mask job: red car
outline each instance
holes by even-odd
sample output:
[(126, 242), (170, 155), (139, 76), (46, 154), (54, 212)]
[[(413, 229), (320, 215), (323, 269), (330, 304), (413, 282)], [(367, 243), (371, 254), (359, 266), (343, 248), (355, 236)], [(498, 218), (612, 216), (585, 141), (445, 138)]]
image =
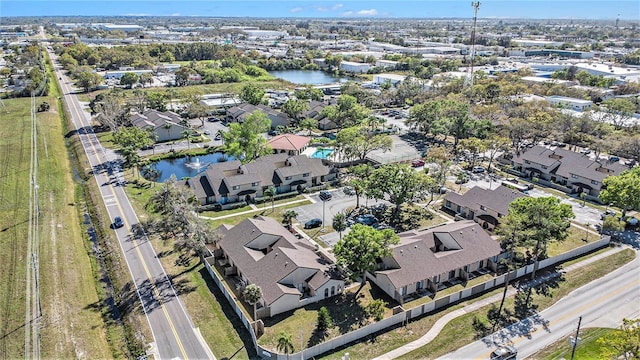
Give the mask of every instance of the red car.
[(421, 167), (425, 165), (425, 162), (423, 160), (419, 159), (415, 160), (413, 160), (411, 164), (412, 167)]

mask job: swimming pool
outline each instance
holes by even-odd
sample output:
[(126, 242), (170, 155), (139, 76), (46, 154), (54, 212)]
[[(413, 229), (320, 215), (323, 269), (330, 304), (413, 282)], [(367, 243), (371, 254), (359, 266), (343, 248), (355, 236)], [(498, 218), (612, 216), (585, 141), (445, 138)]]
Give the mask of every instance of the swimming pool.
[(311, 156), (311, 158), (317, 158), (326, 159), (329, 155), (333, 153), (334, 150), (333, 149), (325, 148), (318, 148)]

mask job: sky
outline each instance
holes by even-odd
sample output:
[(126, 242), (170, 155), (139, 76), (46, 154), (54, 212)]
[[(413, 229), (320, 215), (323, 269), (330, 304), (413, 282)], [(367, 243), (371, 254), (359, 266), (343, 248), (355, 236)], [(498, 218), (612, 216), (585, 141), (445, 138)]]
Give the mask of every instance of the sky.
[[(275, 18), (279, 17), (342, 18), (468, 18), (474, 16), (470, 0), (339, 0), (335, 1), (319, 0), (175, 0), (171, 1), (157, 0), (0, 0), (0, 25), (2, 17), (24, 16), (173, 16), (238, 17), (254, 17)], [(582, 19), (615, 20), (618, 16), (624, 20), (633, 20), (640, 23), (640, 0), (483, 0), (478, 11), (478, 18)]]

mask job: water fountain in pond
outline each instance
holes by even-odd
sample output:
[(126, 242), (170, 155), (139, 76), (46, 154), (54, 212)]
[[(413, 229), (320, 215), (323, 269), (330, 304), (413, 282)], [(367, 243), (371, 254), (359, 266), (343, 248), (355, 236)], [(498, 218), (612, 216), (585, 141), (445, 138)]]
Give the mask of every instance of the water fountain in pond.
[(200, 162), (200, 159), (197, 157), (195, 157), (195, 160), (191, 162), (186, 163), (185, 166), (197, 170), (199, 170), (207, 166), (207, 164), (205, 163)]

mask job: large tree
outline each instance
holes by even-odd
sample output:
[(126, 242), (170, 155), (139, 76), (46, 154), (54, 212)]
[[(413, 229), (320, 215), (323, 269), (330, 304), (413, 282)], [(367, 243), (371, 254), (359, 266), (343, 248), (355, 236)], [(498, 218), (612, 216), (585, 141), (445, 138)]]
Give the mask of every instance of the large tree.
[(82, 71), (78, 76), (78, 80), (77, 85), (83, 88), (84, 92), (88, 92), (102, 82), (102, 78), (99, 74), (89, 71)]
[(105, 95), (100, 94), (96, 97), (96, 101), (94, 102), (93, 111), (95, 114), (95, 120), (99, 122), (102, 127), (107, 127), (113, 132), (121, 127), (130, 125), (128, 114), (129, 111), (127, 107), (123, 106), (121, 102), (121, 97), (117, 94), (110, 93)]
[(269, 154), (271, 150), (266, 139), (261, 134), (271, 129), (271, 121), (264, 112), (258, 110), (246, 117), (242, 123), (232, 123), (229, 127), (229, 131), (223, 133), (224, 144), (225, 152), (239, 159), (244, 163), (249, 162), (261, 156)]
[(252, 83), (248, 83), (241, 89), (240, 96), (241, 99), (253, 105), (257, 105), (261, 103), (265, 93), (263, 89)]
[(140, 149), (144, 147), (152, 145), (154, 142), (150, 136), (149, 132), (144, 129), (138, 127), (132, 126), (134, 127), (123, 127), (119, 129), (113, 133), (113, 139), (114, 143), (118, 144), (122, 148), (127, 148)]
[(369, 226), (360, 224), (356, 224), (351, 227), (350, 232), (342, 239), (337, 242), (334, 248), (334, 253), (339, 264), (346, 267), (353, 272), (353, 278), (361, 277), (361, 285), (355, 295), (355, 298), (366, 282), (366, 273), (374, 271), (380, 258), (391, 255), (391, 245), (399, 244), (399, 237), (391, 229), (377, 230)]
[(282, 111), (290, 117), (296, 123), (300, 122), (300, 118), (303, 113), (309, 110), (309, 102), (304, 100), (296, 99), (290, 99), (282, 105)]
[(357, 103), (357, 99), (350, 95), (343, 94), (338, 99), (335, 105), (326, 106), (322, 111), (322, 114), (337, 125), (338, 129), (343, 129), (343, 128), (360, 124), (369, 116), (369, 110), (363, 106)]
[(516, 246), (526, 248), (529, 253), (532, 260), (537, 261), (541, 260), (547, 257), (547, 247), (549, 243), (565, 240), (569, 234), (570, 221), (574, 216), (571, 206), (567, 204), (562, 204), (558, 198), (552, 197), (542, 197), (538, 198), (530, 197), (521, 197), (510, 203), (508, 210), (508, 214), (503, 221), (505, 229), (509, 229), (509, 233), (503, 235), (510, 237), (515, 242)]
[(128, 72), (124, 74), (123, 74), (121, 78), (120, 79), (120, 84), (123, 85), (128, 86), (126, 87), (130, 88), (139, 81), (140, 77), (138, 74), (132, 72)]
[(599, 197), (602, 203), (615, 205), (623, 209), (622, 216), (625, 216), (628, 210), (640, 208), (640, 167), (634, 167), (633, 169), (627, 170), (616, 176), (609, 176), (603, 180), (603, 190), (600, 192)]
[(372, 151), (380, 149), (385, 150), (390, 150), (392, 145), (392, 140), (390, 136), (386, 134), (382, 134), (372, 135), (366, 128), (359, 126), (353, 126), (339, 131), (336, 138), (336, 145), (345, 156), (347, 159), (357, 159), (364, 160), (367, 154), (368, 154)]
[(402, 203), (413, 203), (425, 199), (434, 180), (423, 172), (416, 171), (407, 165), (395, 164), (388, 164), (375, 169), (368, 178), (366, 184), (367, 194), (371, 197), (379, 200), (386, 199), (394, 205), (391, 218), (392, 223), (395, 223), (399, 217)]

